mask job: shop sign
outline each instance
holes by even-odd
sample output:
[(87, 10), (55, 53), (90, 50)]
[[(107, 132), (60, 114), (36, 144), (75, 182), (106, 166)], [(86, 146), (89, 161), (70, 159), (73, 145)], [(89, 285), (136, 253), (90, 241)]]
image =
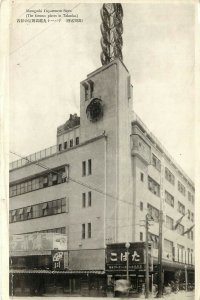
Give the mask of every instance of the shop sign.
[(114, 271), (115, 270), (126, 270), (127, 266), (127, 259), (128, 257), (128, 262), (129, 270), (144, 270), (145, 258), (145, 243), (130, 243), (130, 246), (127, 252), (126, 244), (124, 243), (118, 243), (116, 244), (111, 244), (107, 245), (106, 252), (106, 269)]
[(52, 260), (53, 270), (64, 270), (68, 268), (68, 261), (69, 263), (68, 256), (68, 251), (52, 251)]
[(10, 237), (10, 251), (24, 251), (31, 252), (35, 251), (52, 250), (67, 250), (67, 235), (58, 233), (43, 233), (37, 232), (35, 233), (28, 234), (12, 235)]

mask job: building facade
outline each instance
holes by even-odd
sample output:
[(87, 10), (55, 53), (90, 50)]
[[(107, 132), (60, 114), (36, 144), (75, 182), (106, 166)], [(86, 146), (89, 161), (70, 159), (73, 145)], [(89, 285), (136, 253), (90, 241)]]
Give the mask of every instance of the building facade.
[[(37, 233), (47, 235), (52, 233), (67, 236), (65, 268), (55, 270), (52, 264), (52, 251), (61, 250), (52, 246), (46, 250), (42, 249), (36, 250), (10, 249), (11, 264), (10, 269), (10, 291), (14, 294), (61, 293), (83, 295), (104, 295), (108, 280), (126, 276), (124, 272), (108, 273), (105, 266), (106, 245), (114, 243), (137, 242), (145, 241), (145, 231), (142, 225), (147, 213), (154, 218), (148, 234), (153, 250), (154, 274), (158, 263), (159, 232), (158, 228), (159, 210), (163, 209), (163, 261), (165, 282), (174, 279), (175, 273), (187, 267), (189, 279), (193, 281), (194, 257), (194, 238), (192, 228), (194, 224), (194, 184), (177, 165), (162, 146), (132, 110), (133, 105), (131, 80), (127, 67), (117, 59), (91, 73), (80, 84), (80, 118), (75, 114), (70, 116), (66, 123), (57, 128), (57, 145), (11, 163), (10, 168), (10, 236), (15, 238), (19, 236), (31, 236)], [(136, 289), (144, 280), (144, 273), (132, 270), (129, 275)], [(34, 288), (30, 288), (33, 278), (37, 278)]]

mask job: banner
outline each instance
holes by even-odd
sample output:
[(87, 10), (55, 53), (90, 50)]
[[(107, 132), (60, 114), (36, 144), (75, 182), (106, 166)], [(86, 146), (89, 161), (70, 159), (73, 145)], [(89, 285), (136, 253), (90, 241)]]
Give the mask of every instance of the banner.
[(33, 251), (54, 250), (67, 250), (67, 235), (58, 233), (41, 233), (37, 232), (35, 233), (28, 234), (12, 235), (10, 237), (10, 251), (28, 251), (26, 252)]

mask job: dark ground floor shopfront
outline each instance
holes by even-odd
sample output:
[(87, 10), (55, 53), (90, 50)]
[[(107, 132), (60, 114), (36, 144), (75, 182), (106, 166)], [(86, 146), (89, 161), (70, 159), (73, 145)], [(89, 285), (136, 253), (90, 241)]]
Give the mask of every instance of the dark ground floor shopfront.
[[(77, 271), (67, 270), (61, 271), (42, 269), (10, 269), (10, 295), (17, 296), (28, 296), (51, 295), (56, 295), (98, 297), (114, 296), (114, 288), (116, 280), (122, 279), (126, 279), (126, 271), (117, 271), (109, 272), (102, 270), (81, 270)], [(167, 286), (172, 282), (178, 282), (180, 286), (183, 290), (187, 273), (187, 282), (194, 285), (194, 266), (186, 266), (183, 264), (172, 263), (163, 262), (163, 282), (165, 287)], [(131, 287), (130, 292), (130, 296), (133, 296), (137, 294), (144, 294), (145, 288), (145, 270), (139, 270), (133, 271), (132, 269), (129, 273), (129, 278)], [(150, 272), (149, 277), (149, 288), (151, 292), (154, 285), (158, 285), (158, 275), (157, 270), (158, 266), (154, 265), (153, 272)]]
[(106, 276), (104, 271), (61, 271), (39, 270), (10, 270), (10, 295), (17, 296), (25, 296), (60, 295), (66, 295), (96, 297), (102, 297), (106, 296)]

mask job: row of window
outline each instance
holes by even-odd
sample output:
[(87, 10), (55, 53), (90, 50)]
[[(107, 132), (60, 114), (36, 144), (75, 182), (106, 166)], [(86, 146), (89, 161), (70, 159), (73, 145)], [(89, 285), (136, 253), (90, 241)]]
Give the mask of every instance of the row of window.
[(68, 166), (64, 166), (66, 167), (52, 169), (50, 173), (49, 171), (31, 179), (24, 181), (20, 183), (16, 184), (10, 186), (10, 197), (16, 196), (19, 195), (37, 190), (55, 185), (66, 182), (69, 176), (68, 171)]
[[(154, 194), (158, 196), (160, 196), (160, 185), (154, 180), (149, 176), (148, 177), (148, 187), (150, 191)], [(165, 202), (171, 206), (174, 207), (174, 198), (170, 193), (165, 190)], [(185, 207), (179, 200), (178, 203), (178, 212), (179, 212), (183, 215), (185, 215)], [(189, 220), (194, 221), (194, 214), (188, 210), (188, 219), (191, 219)], [(140, 173), (140, 178), (142, 182), (144, 180), (143, 173)]]
[[(82, 224), (82, 239), (91, 238), (92, 236), (92, 230), (91, 223), (86, 223), (88, 224)], [(86, 225), (87, 227), (87, 237), (86, 234)]]
[[(165, 177), (170, 183), (174, 185), (175, 183), (175, 177), (171, 171), (167, 168), (165, 166)], [(178, 191), (185, 196), (186, 194), (186, 189), (184, 185), (179, 181), (178, 182)], [(190, 194), (192, 193), (188, 191), (188, 200), (192, 202), (193, 204), (194, 202), (194, 195)]]
[[(154, 180), (150, 177), (148, 175), (148, 184), (149, 190), (150, 190), (155, 194), (159, 196), (160, 190), (160, 185)], [(168, 170), (170, 169), (165, 168), (165, 178), (170, 182), (173, 184), (174, 184), (175, 180), (175, 178), (173, 174)], [(185, 197), (186, 193), (186, 190), (184, 186), (181, 182), (178, 181), (178, 189)], [(190, 194), (192, 193), (188, 191), (188, 200), (194, 204), (194, 195)], [(153, 160), (154, 161), (153, 165), (159, 170), (159, 164), (156, 159), (155, 157)], [(169, 199), (169, 202), (171, 202), (171, 204), (169, 203), (172, 207), (173, 205), (174, 199), (173, 196), (168, 193), (171, 197), (169, 198), (173, 198), (173, 199)], [(140, 179), (143, 183), (144, 181), (144, 175), (141, 171), (140, 175)], [(154, 155), (153, 156), (154, 158)]]
[[(183, 263), (183, 257), (184, 251), (185, 253), (185, 263), (187, 257), (187, 262), (192, 264), (192, 260), (193, 250), (189, 248), (187, 249), (187, 253), (184, 250), (184, 246), (178, 244), (176, 253), (177, 255), (176, 259), (181, 262), (182, 261)], [(164, 240), (164, 250), (170, 254), (174, 259), (175, 257), (175, 248), (172, 241), (165, 239)], [(152, 246), (154, 249), (158, 249), (159, 247), (159, 236), (156, 235), (149, 232), (148, 235), (148, 239), (150, 243), (151, 241)], [(140, 232), (140, 241), (143, 241), (143, 234), (144, 233)]]
[(92, 192), (90, 191), (87, 193), (82, 193), (82, 207), (85, 208), (86, 206), (91, 207), (92, 205)]
[[(60, 151), (65, 150), (74, 146), (74, 140), (72, 139), (71, 138), (69, 142), (67, 141), (65, 141), (63, 145), (61, 142), (58, 146), (58, 150)], [(75, 140), (75, 145), (79, 145), (79, 137), (76, 137)]]
[(11, 223), (29, 220), (32, 219), (43, 217), (58, 214), (68, 212), (68, 207), (66, 210), (66, 198), (62, 198), (55, 200), (41, 203), (17, 209), (11, 210), (9, 213), (9, 222)]
[(90, 159), (87, 161), (83, 161), (82, 164), (82, 176), (84, 176), (91, 175), (92, 173), (92, 160)]
[[(155, 222), (159, 222), (159, 210), (153, 206), (148, 203), (147, 205), (148, 213), (153, 219)], [(166, 227), (172, 230), (174, 230), (174, 221), (171, 217), (167, 216), (166, 215), (166, 220), (165, 225)], [(179, 233), (180, 235), (184, 235), (185, 230), (183, 225), (182, 224), (178, 224), (176, 228), (178, 234)], [(190, 231), (188, 234), (188, 238), (192, 239), (193, 241), (193, 231)], [(140, 209), (142, 212), (143, 208), (143, 202), (140, 202)]]

